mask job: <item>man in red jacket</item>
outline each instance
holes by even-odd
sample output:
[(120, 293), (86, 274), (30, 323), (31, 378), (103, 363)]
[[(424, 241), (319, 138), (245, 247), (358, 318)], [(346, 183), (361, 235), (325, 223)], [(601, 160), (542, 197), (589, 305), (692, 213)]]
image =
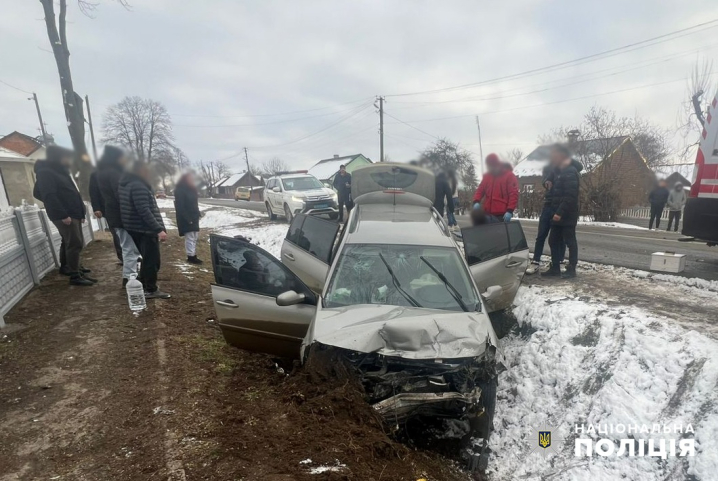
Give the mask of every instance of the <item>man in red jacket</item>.
[(502, 163), (497, 154), (491, 153), (486, 158), (487, 171), (484, 175), (473, 199), (474, 209), (481, 205), (489, 220), (509, 222), (513, 216), (514, 211), (518, 204), (519, 196), (519, 190), (518, 181), (509, 163)]

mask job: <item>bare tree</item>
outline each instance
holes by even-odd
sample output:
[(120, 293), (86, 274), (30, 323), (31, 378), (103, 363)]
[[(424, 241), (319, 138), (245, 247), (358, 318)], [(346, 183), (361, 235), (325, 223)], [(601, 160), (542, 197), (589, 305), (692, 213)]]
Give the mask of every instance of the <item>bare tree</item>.
[(450, 140), (443, 138), (438, 140), (433, 144), (424, 150), (421, 154), (422, 163), (424, 163), (430, 168), (440, 169), (456, 172), (458, 176), (463, 176), (468, 168), (473, 165), (473, 157), (470, 152), (460, 147), (458, 143), (451, 142)]
[(258, 171), (258, 172), (263, 178), (271, 177), (278, 174), (280, 172), (289, 171), (289, 166), (283, 160), (278, 157), (273, 157), (272, 159), (263, 162)]
[(708, 108), (713, 99), (718, 87), (712, 80), (713, 70), (713, 62), (708, 60), (696, 62), (693, 68), (690, 79), (687, 84), (686, 99), (682, 104), (679, 114), (679, 121), (678, 132), (683, 138), (683, 145), (679, 156), (685, 160), (693, 153), (694, 149), (700, 142), (700, 136), (704, 126)]
[(197, 164), (199, 176), (201, 180), (207, 187), (207, 193), (211, 198), (216, 192), (216, 188), (219, 183), (227, 177), (230, 173), (228, 166), (221, 161), (213, 161), (207, 162), (201, 161)]
[(510, 163), (513, 166), (517, 165), (525, 157), (522, 150), (518, 148), (514, 148), (509, 151), (503, 154), (503, 159)]
[(116, 104), (108, 107), (103, 117), (103, 143), (115, 143), (121, 145), (131, 152), (137, 159), (151, 164), (160, 152), (166, 153), (175, 150), (171, 118), (164, 105), (157, 101), (134, 96), (126, 97)]
[(185, 170), (189, 167), (189, 160), (183, 152), (178, 148), (175, 147), (170, 149), (160, 151), (155, 154), (154, 160), (150, 165), (157, 181), (161, 184), (164, 190), (167, 191), (172, 188), (179, 173)]

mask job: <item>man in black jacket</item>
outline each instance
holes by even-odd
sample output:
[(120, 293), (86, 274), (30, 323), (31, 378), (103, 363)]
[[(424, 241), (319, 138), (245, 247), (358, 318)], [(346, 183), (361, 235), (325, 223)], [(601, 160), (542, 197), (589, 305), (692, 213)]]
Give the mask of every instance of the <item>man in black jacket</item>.
[(46, 160), (37, 161), (34, 168), (36, 176), (36, 181), (33, 193), (34, 197), (43, 202), (48, 216), (58, 230), (62, 238), (60, 272), (70, 276), (70, 285), (92, 286), (97, 281), (86, 275), (88, 271), (80, 266), (80, 255), (84, 245), (82, 226), (86, 219), (86, 212), (84, 203), (69, 170), (73, 157), (73, 151), (52, 145), (47, 147)]
[(187, 257), (187, 262), (193, 264), (201, 264), (204, 262), (197, 257), (196, 248), (200, 230), (199, 222), (201, 215), (198, 204), (198, 191), (195, 183), (194, 174), (190, 171), (181, 176), (176, 185), (174, 193), (174, 202), (179, 236), (185, 236), (185, 246)]
[(129, 162), (128, 157), (122, 149), (107, 144), (98, 165), (96, 176), (98, 189), (102, 199), (102, 213), (119, 244), (122, 253), (121, 258), (123, 265), (122, 282), (123, 288), (132, 275), (137, 276), (137, 261), (140, 255), (139, 251), (130, 235), (123, 227), (121, 216), (119, 197), (119, 182)]
[[(99, 187), (98, 178), (98, 171), (101, 167), (102, 160), (98, 161), (97, 169), (90, 175), (89, 182), (89, 190), (90, 200), (93, 212), (99, 223), (104, 215), (105, 209), (104, 201)], [(110, 229), (117, 258), (120, 264), (122, 264), (122, 251), (119, 239), (114, 230)]]
[[(579, 197), (580, 179), (579, 172), (572, 161), (569, 150), (562, 144), (554, 144), (551, 149), (551, 164), (556, 168), (551, 195), (551, 205), (555, 210), (552, 220), (549, 243), (551, 249), (552, 263), (551, 268), (543, 275), (552, 276), (559, 276), (563, 278), (572, 278), (576, 276), (576, 269), (578, 258), (578, 249), (576, 237), (576, 226), (578, 221), (579, 207)], [(560, 265), (563, 255), (564, 244), (569, 250), (569, 265), (566, 271), (562, 274), (560, 270)]]
[(143, 284), (146, 299), (164, 299), (171, 298), (170, 294), (160, 291), (157, 285), (157, 275), (160, 268), (160, 251), (159, 242), (166, 240), (167, 236), (165, 227), (150, 182), (151, 174), (146, 164), (138, 161), (133, 166), (132, 171), (123, 175), (119, 183), (119, 194), (121, 218), (124, 229), (129, 233), (142, 256), (142, 260), (138, 280)]
[(445, 173), (440, 171), (435, 177), (435, 194), (434, 207), (443, 218), (445, 210), (448, 212), (453, 212), (454, 208), (453, 199), (453, 190)]
[(338, 218), (339, 223), (343, 221), (343, 216), (344, 206), (346, 205), (348, 216), (353, 206), (351, 198), (351, 175), (346, 170), (345, 165), (340, 165), (340, 170), (335, 176), (333, 183), (333, 186), (337, 192), (338, 198), (338, 207), (339, 211)]
[(654, 221), (655, 219), (655, 226), (657, 230), (660, 226), (660, 220), (664, 209), (669, 197), (670, 193), (667, 188), (667, 184), (665, 180), (660, 180), (657, 186), (649, 193), (649, 200), (651, 207), (650, 214), (649, 229), (652, 230)]

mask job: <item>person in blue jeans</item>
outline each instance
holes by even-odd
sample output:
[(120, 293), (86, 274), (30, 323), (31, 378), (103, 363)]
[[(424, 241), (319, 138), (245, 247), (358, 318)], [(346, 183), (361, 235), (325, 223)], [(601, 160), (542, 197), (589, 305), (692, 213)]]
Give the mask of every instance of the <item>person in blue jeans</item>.
[[(556, 210), (552, 205), (552, 193), (554, 180), (556, 172), (554, 167), (547, 165), (543, 171), (543, 177), (542, 184), (545, 188), (544, 203), (539, 219), (539, 223), (532, 261), (526, 271), (526, 274), (533, 274), (539, 271), (540, 265), (540, 260), (543, 254), (545, 243), (549, 235), (551, 227), (551, 222)], [(571, 161), (573, 165), (580, 173), (583, 169), (583, 165), (575, 159)], [(564, 242), (561, 250), (560, 261), (564, 262), (566, 247)]]

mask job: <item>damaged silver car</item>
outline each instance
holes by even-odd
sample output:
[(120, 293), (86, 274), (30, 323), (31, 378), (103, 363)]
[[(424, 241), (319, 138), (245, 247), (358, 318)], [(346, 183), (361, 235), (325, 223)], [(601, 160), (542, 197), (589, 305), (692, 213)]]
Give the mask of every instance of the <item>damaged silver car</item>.
[(228, 343), (244, 349), (306, 360), (321, 353), (341, 360), (355, 372), (363, 386), (368, 401), (392, 428), (404, 427), (416, 419), (450, 423), (456, 436), (463, 438), (464, 451), (472, 468), (483, 469), (488, 455), (486, 449), (495, 407), (498, 374), (502, 368), (501, 347), (487, 314), (510, 307), (528, 263), (528, 248), (520, 222), (492, 224), (462, 229), (463, 242), (459, 244), (433, 206), (434, 174), (412, 165), (381, 163), (354, 170), (352, 184), (355, 206), (343, 230), (338, 223), (300, 214), (293, 219), (281, 249), (281, 262), (259, 247), (243, 240), (212, 235), (211, 243), (215, 280), (212, 293), (220, 326)]

